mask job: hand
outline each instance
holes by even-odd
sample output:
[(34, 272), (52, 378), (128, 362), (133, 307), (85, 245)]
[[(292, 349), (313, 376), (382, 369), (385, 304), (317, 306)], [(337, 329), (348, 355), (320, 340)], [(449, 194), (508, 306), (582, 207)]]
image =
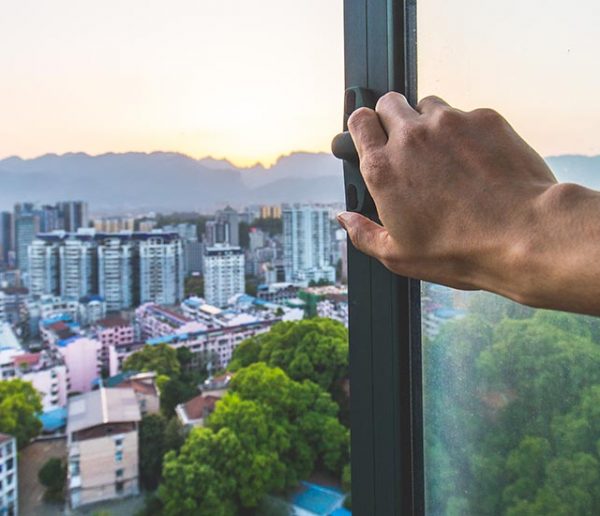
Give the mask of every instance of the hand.
[(390, 270), (401, 275), (434, 282), (461, 289), (488, 289), (526, 303), (523, 281), (532, 289), (535, 279), (520, 275), (530, 250), (537, 246), (541, 227), (540, 206), (557, 180), (541, 157), (526, 143), (498, 113), (487, 108), (464, 113), (436, 97), (425, 97), (414, 110), (400, 93), (388, 93), (379, 100), (375, 110), (361, 108), (353, 113), (347, 124), (358, 151), (362, 175), (375, 202), (382, 226), (357, 213), (343, 212), (337, 216), (356, 248), (380, 261)]

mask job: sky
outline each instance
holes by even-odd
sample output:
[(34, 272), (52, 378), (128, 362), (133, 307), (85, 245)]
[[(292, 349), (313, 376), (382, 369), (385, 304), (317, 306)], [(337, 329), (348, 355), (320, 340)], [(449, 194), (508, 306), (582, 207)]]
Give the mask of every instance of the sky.
[[(176, 151), (195, 157), (227, 158), (238, 165), (271, 164), (281, 155), (296, 151), (328, 151), (332, 135), (340, 130), (343, 89), (343, 0), (105, 0), (0, 0), (0, 157), (17, 155), (28, 158), (47, 153), (77, 152)], [(578, 0), (568, 8), (557, 0), (506, 0), (499, 2), (476, 0), (419, 0), (419, 96), (436, 93), (464, 110), (486, 105), (500, 110), (516, 128), (541, 154), (600, 153), (600, 71), (597, 65), (600, 46), (600, 1)]]

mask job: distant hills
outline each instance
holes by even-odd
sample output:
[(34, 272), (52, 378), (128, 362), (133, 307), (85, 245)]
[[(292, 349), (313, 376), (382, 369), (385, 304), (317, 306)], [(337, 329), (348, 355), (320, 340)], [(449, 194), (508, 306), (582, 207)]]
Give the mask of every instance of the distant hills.
[[(247, 168), (238, 168), (227, 161), (208, 158), (197, 160), (183, 154), (162, 152), (149, 153), (110, 153), (92, 157), (86, 153), (50, 154), (27, 160), (16, 157), (0, 160), (0, 210), (10, 209), (17, 201), (50, 202), (73, 199), (87, 200), (92, 211), (106, 213), (156, 211), (191, 211), (210, 212), (227, 204), (238, 206), (259, 203), (302, 202), (341, 202), (343, 198), (343, 180), (340, 162), (327, 153), (296, 153), (281, 157), (270, 169), (258, 165)], [(560, 181), (581, 183), (600, 190), (600, 156), (563, 155), (546, 158)]]
[(88, 201), (91, 211), (105, 213), (155, 211), (191, 211), (210, 212), (225, 205), (240, 206), (257, 203), (304, 202), (335, 202), (343, 200), (343, 180), (341, 163), (329, 154), (296, 153), (282, 157), (270, 168), (259, 166), (241, 169), (224, 160), (205, 159), (197, 160), (185, 155), (176, 153), (156, 152), (152, 153), (110, 153), (92, 157), (86, 153), (50, 154), (33, 159), (9, 158), (0, 161), (0, 209), (9, 210), (17, 201), (54, 202), (59, 200), (80, 199)]

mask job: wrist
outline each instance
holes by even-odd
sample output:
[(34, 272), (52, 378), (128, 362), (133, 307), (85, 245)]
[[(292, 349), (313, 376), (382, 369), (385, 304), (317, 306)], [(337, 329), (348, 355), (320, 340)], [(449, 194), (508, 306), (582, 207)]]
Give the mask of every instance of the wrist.
[(586, 235), (577, 233), (575, 229), (586, 215), (586, 206), (591, 199), (597, 204), (600, 200), (598, 194), (579, 185), (567, 183), (557, 183), (543, 189), (541, 193), (532, 197), (524, 210), (525, 216), (521, 218), (517, 225), (521, 229), (515, 233), (513, 241), (507, 244), (504, 292), (498, 292), (522, 304), (538, 308), (560, 308), (559, 294), (566, 291), (573, 280), (574, 271), (581, 270), (582, 242)]

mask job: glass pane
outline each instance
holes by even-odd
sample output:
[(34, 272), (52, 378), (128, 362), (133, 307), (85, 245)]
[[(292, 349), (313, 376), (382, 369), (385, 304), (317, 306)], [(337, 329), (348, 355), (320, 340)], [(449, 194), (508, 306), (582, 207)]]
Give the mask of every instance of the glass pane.
[[(600, 506), (600, 440), (600, 396), (600, 323), (598, 319), (527, 308), (489, 294), (460, 292), (426, 283), (423, 287), (423, 335), (427, 513), (434, 515), (596, 515)], [(498, 110), (534, 148), (544, 156), (559, 180), (600, 187), (600, 167), (598, 131), (600, 127), (600, 76), (596, 68), (599, 34), (600, 8), (598, 2), (582, 1), (570, 7), (559, 1), (516, 1), (492, 2), (419, 0), (419, 97), (436, 94), (464, 111), (486, 106)]]
[[(73, 513), (175, 515), (287, 514), (293, 511), (335, 510), (349, 504), (349, 451), (346, 238), (333, 217), (341, 210), (344, 192), (341, 162), (329, 154), (331, 138), (341, 127), (344, 82), (342, 0), (263, 0), (259, 1), (131, 0), (24, 2), (4, 2), (0, 23), (0, 406), (17, 412), (22, 404), (5, 403), (5, 397), (29, 401), (22, 414), (0, 416), (0, 472), (15, 469), (30, 483), (21, 485), (21, 514), (50, 514), (63, 495)], [(17, 436), (20, 458), (4, 449), (4, 434)], [(39, 434), (68, 434), (68, 438), (29, 443)], [(5, 495), (0, 484), (0, 515)]]

